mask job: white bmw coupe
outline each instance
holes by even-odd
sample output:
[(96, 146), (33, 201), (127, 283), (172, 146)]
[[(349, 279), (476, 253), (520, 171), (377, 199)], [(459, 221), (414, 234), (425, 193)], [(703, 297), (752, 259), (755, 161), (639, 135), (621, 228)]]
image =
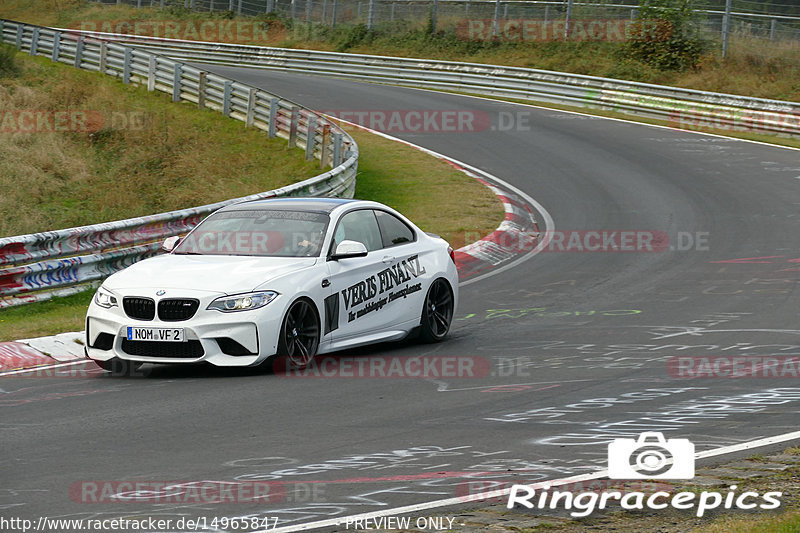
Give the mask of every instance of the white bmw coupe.
[(206, 218), (183, 239), (173, 237), (164, 242), (165, 254), (141, 261), (107, 278), (95, 295), (86, 315), (86, 354), (104, 369), (129, 372), (143, 363), (209, 363), (221, 366), (257, 366), (278, 354), (296, 367), (306, 367), (315, 355), (377, 342), (399, 340), (416, 330), (423, 341), (438, 342), (447, 336), (458, 300), (458, 277), (452, 248), (439, 236), (425, 233), (398, 212), (377, 202), (323, 198), (290, 198), (242, 202), (222, 208)]

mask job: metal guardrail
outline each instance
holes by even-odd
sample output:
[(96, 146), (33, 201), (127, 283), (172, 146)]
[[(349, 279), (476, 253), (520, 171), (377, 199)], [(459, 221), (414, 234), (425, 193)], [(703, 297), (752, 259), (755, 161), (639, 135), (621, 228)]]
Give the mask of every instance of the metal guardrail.
[(181, 40), (119, 34), (85, 33), (128, 43), (186, 61), (261, 68), (343, 78), (362, 81), (463, 92), (617, 111), (643, 117), (665, 120), (678, 126), (693, 127), (708, 127), (793, 136), (800, 135), (800, 103), (756, 98), (582, 75), (525, 68), (472, 63), (379, 56)]
[(172, 95), (173, 102), (188, 101), (244, 122), (247, 127), (255, 127), (267, 132), (270, 137), (286, 138), (290, 145), (304, 148), (307, 160), (318, 159), (322, 168), (333, 167), (328, 171), (301, 182), (271, 191), (193, 208), (113, 222), (27, 235), (0, 238), (0, 308), (37, 301), (82, 290), (86, 283), (95, 282), (141, 259), (157, 254), (162, 241), (167, 237), (186, 233), (208, 214), (228, 204), (245, 200), (279, 196), (353, 196), (358, 160), (358, 146), (349, 134), (324, 117), (276, 95), (199, 69), (149, 51), (93, 37), (0, 19), (0, 41), (15, 45), (18, 49), (77, 67), (119, 77), (125, 82), (146, 85), (149, 91), (158, 90)]

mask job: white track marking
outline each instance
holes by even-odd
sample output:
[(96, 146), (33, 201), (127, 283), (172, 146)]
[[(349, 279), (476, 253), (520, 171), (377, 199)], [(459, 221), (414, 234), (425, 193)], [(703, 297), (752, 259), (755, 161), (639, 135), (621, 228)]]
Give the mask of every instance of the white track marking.
[(33, 372), (36, 372), (48, 369), (72, 366), (89, 363), (92, 362), (89, 360), (83, 360), (79, 361), (50, 365), (44, 365), (9, 371), (4, 372), (0, 372), (0, 377), (10, 375), (14, 375)]
[[(359, 520), (412, 513), (437, 508), (454, 506), (474, 502), (479, 502), (507, 496), (511, 490), (510, 486), (509, 488), (481, 493), (468, 496), (451, 498), (416, 504), (349, 516), (266, 530), (270, 533), (288, 533), (311, 530), (326, 527), (340, 526), (347, 520)], [(752, 441), (701, 452), (695, 454), (696, 459), (719, 456), (783, 442), (800, 439), (800, 430), (790, 433), (759, 439)], [(548, 480), (529, 485), (535, 488), (559, 486), (570, 483), (600, 479), (608, 476), (607, 469), (588, 474), (583, 474), (555, 480)]]

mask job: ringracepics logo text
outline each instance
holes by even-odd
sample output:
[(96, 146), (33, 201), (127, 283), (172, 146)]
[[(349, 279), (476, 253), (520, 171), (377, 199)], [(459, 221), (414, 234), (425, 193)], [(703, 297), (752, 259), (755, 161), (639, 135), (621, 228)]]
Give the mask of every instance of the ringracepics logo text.
[[(579, 492), (563, 490), (565, 482), (543, 482), (531, 485), (516, 484), (511, 487), (506, 507), (511, 509), (518, 505), (528, 509), (552, 510), (562, 508), (568, 511), (573, 518), (585, 517), (597, 510), (602, 510), (617, 503), (623, 510), (665, 509), (669, 507), (680, 510), (693, 510), (698, 518), (714, 509), (734, 509), (748, 510), (758, 508), (767, 510), (780, 508), (782, 492), (773, 491), (762, 494), (752, 491), (738, 492), (738, 485), (729, 485), (727, 492), (703, 490), (699, 492), (658, 490), (654, 492), (638, 490), (628, 491), (612, 490)], [(687, 439), (665, 439), (661, 432), (645, 432), (636, 439), (614, 439), (608, 446), (608, 478), (615, 479), (689, 479), (694, 477), (694, 445)]]

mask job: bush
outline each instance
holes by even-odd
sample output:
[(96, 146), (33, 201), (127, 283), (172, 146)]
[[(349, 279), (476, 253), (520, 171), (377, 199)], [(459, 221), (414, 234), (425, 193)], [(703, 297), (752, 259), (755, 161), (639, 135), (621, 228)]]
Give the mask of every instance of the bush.
[(632, 37), (621, 49), (618, 58), (623, 59), (627, 58), (640, 61), (656, 69), (664, 71), (683, 71), (697, 68), (704, 52), (708, 49), (709, 43), (698, 36), (692, 25), (692, 0), (640, 0), (640, 9), (637, 21), (631, 28)]

